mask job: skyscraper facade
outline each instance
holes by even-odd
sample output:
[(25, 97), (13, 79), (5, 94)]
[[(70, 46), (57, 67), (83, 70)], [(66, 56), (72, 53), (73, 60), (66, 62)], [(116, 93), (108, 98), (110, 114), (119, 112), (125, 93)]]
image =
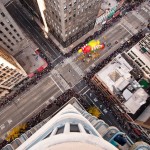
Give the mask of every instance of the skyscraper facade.
[(22, 48), (25, 42), (25, 38), (21, 30), (20, 29), (20, 28), (15, 22), (6, 9), (4, 5), (0, 2), (0, 45), (11, 54), (14, 55), (18, 53)]
[(9, 90), (13, 88), (14, 86), (27, 77), (27, 74), (26, 73), (23, 69), (18, 63), (9, 53), (4, 50), (5, 49), (0, 48), (0, 97), (6, 96), (4, 95), (7, 94)]
[(45, 16), (46, 20), (49, 30), (49, 32), (53, 34), (56, 39), (65, 47), (69, 46), (72, 43), (81, 37), (89, 31), (94, 28), (94, 27), (96, 20), (97, 15), (100, 8), (101, 2), (101, 0), (54, 0), (53, 1), (49, 0), (45, 0), (45, 4), (46, 8), (44, 14), (45, 12)]

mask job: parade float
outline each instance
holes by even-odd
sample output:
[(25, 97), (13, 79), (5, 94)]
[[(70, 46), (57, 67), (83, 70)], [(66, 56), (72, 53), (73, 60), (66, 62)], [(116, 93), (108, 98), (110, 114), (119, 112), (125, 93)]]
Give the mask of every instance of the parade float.
[(83, 60), (87, 62), (88, 61), (89, 63), (89, 61), (94, 59), (100, 56), (100, 55), (99, 51), (104, 49), (105, 47), (104, 43), (100, 43), (100, 40), (92, 40), (90, 41), (80, 49), (78, 51), (79, 54), (81, 54), (79, 58), (81, 60)]

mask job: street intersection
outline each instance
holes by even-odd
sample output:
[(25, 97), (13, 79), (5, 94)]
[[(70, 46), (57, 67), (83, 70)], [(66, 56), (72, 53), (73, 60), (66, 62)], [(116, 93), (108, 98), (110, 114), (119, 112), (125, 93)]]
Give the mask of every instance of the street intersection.
[[(140, 30), (146, 28), (143, 24), (147, 25), (148, 24), (147, 20), (149, 19), (149, 13), (148, 9), (147, 4), (141, 6), (138, 12), (134, 11), (130, 12), (118, 22), (116, 23), (110, 28), (97, 38), (102, 42), (104, 42), (106, 46), (103, 50), (99, 51), (100, 57), (87, 63), (77, 59), (80, 54), (76, 53), (70, 57), (65, 59), (62, 63), (58, 63), (52, 71), (43, 79), (35, 86), (23, 95), (15, 100), (14, 102), (4, 108), (0, 113), (0, 136), (3, 137), (5, 133), (18, 124), (24, 122), (32, 116), (38, 112), (47, 105), (53, 101), (65, 91), (71, 88), (76, 88), (78, 92), (86, 96), (89, 101), (93, 101), (93, 99), (89, 97), (89, 88), (85, 84), (83, 80), (82, 80), (86, 73), (109, 56), (126, 41), (128, 41), (132, 36), (140, 31)], [(60, 55), (53, 54), (56, 56), (52, 59), (56, 59), (60, 57)], [(48, 46), (50, 44), (46, 44), (48, 50), (52, 48)], [(51, 50), (47, 51), (51, 54)], [(95, 104), (97, 102), (92, 102)], [(43, 41), (42, 37), (40, 38)], [(35, 31), (35, 35), (37, 34)], [(115, 42), (118, 41), (118, 43)]]

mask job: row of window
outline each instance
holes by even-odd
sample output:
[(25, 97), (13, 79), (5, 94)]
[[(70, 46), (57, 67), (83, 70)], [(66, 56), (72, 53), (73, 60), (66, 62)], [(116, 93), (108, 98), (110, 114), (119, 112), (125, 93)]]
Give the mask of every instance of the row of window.
[[(131, 53), (128, 53), (128, 54), (134, 61), (135, 57), (139, 57), (132, 50)], [(139, 66), (146, 65), (140, 58), (138, 58), (135, 62), (140, 65)], [(132, 56), (131, 53), (133, 54)], [(133, 55), (135, 55), (133, 56)], [(134, 57), (134, 56), (136, 56)], [(140, 61), (140, 62), (139, 62)]]
[(150, 71), (146, 70), (149, 68), (143, 67), (142, 69), (146, 74), (150, 74)]
[[(4, 77), (6, 73), (7, 74), (7, 78), (8, 77), (16, 73), (16, 70), (15, 70), (11, 68), (7, 68), (9, 67), (2, 68), (0, 65), (0, 71), (1, 77), (2, 75)], [(1, 65), (3, 65), (2, 63)], [(5, 74), (3, 74), (4, 72)]]
[[(70, 124), (70, 132), (80, 132), (80, 130), (78, 126), (78, 124)], [(58, 127), (56, 133), (56, 135), (59, 134), (63, 133), (64, 131), (65, 126), (60, 126), (62, 127)], [(84, 128), (87, 134), (90, 134), (90, 131), (85, 128)]]
[[(20, 36), (17, 32), (16, 28), (15, 30), (14, 27), (11, 23), (10, 26), (13, 30), (13, 31), (18, 34), (16, 34), (19, 38)], [(6, 25), (2, 22), (0, 22), (1, 25), (3, 26)], [(6, 31), (10, 31), (9, 30), (6, 26), (5, 29)], [(10, 32), (9, 33), (10, 35), (14, 35)], [(16, 38), (14, 37), (13, 37), (14, 39)], [(2, 34), (2, 31), (1, 32)]]
[(9, 87), (13, 85), (13, 84), (18, 82), (20, 80), (22, 75), (21, 74), (17, 74), (19, 75), (16, 75), (16, 77), (12, 77), (6, 81), (1, 85), (6, 86), (8, 86)]

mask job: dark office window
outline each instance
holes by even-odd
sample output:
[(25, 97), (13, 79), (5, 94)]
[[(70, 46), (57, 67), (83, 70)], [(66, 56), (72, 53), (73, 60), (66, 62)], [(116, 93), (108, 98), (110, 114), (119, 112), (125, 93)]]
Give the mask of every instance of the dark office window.
[(7, 48), (10, 48), (10, 46), (7, 46)]
[(15, 39), (14, 35), (12, 38)]
[(2, 22), (0, 23), (3, 27), (4, 25), (4, 23)]
[(14, 45), (14, 43), (11, 43), (11, 45)]
[(69, 20), (71, 20), (71, 17), (69, 17)]
[(0, 40), (1, 41), (2, 41), (1, 37)]
[(4, 33), (1, 31), (0, 29), (0, 33)]
[(14, 25), (10, 24), (10, 27), (13, 28), (13, 26)]
[(14, 28), (14, 32), (18, 32), (15, 30)]
[(57, 130), (56, 134), (60, 134), (64, 132), (64, 126), (61, 127), (60, 126)]
[(67, 19), (66, 18), (65, 23), (67, 23)]
[(13, 51), (12, 47), (10, 50)]
[(6, 26), (5, 30), (8, 31), (8, 28)]
[(9, 32), (10, 35), (13, 35), (11, 34), (13, 33)]
[(2, 11), (1, 15), (4, 17), (5, 17), (5, 15)]
[(90, 134), (89, 130), (88, 130), (85, 128), (86, 133), (89, 134)]
[(18, 37), (21, 35), (17, 34)]
[(73, 17), (76, 17), (76, 14), (74, 14)]
[(74, 124), (70, 124), (70, 132), (80, 132), (78, 125)]

